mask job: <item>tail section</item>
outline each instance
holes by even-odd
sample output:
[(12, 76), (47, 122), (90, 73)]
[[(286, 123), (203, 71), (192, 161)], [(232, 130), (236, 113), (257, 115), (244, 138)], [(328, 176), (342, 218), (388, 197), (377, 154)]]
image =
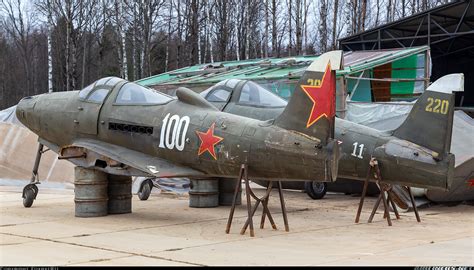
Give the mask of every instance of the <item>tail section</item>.
[(454, 91), (464, 91), (464, 74), (449, 74), (439, 79), (429, 86), (416, 102), (408, 116), (401, 126), (394, 131), (393, 135), (397, 137), (414, 143), (430, 149), (434, 158), (440, 160), (444, 158), (450, 150), (454, 110)]
[(342, 63), (342, 51), (332, 51), (324, 54), (317, 58), (306, 70), (298, 82), (291, 98), (287, 106), (280, 116), (275, 121), (275, 125), (289, 130), (293, 130), (319, 139), (324, 145), (328, 143), (329, 138), (334, 138), (335, 101), (336, 81), (335, 70), (341, 69)]

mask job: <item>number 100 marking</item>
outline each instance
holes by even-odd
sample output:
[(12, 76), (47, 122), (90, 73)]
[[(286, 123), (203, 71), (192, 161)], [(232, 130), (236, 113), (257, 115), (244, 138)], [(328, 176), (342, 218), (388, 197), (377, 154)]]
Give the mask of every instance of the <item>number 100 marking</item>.
[(179, 151), (182, 151), (184, 149), (186, 137), (187, 130), (189, 126), (190, 118), (186, 116), (180, 118), (177, 114), (170, 117), (170, 113), (169, 112), (163, 120), (160, 136), (160, 140), (159, 147), (162, 148), (172, 149), (175, 148)]

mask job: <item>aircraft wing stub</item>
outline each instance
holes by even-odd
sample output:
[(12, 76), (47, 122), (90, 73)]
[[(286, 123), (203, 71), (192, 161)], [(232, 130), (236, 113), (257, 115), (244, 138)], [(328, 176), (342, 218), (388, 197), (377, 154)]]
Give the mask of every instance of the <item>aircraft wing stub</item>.
[(95, 140), (84, 139), (74, 141), (73, 146), (82, 147), (108, 157), (112, 159), (144, 172), (161, 178), (172, 177), (204, 176), (205, 174), (196, 170), (175, 164), (161, 158), (155, 157), (123, 147)]

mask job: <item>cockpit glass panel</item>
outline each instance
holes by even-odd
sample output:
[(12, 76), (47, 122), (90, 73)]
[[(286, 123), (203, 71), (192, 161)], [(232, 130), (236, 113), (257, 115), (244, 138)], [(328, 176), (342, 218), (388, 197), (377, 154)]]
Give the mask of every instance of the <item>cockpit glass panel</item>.
[(103, 102), (109, 91), (108, 89), (100, 88), (93, 91), (91, 95), (86, 99), (89, 101), (91, 101), (101, 103)]
[(106, 82), (106, 85), (110, 86), (114, 86), (119, 82), (123, 80), (122, 78), (116, 77), (112, 77), (111, 79)]
[(243, 80), (233, 79), (229, 79), (228, 81), (227, 79), (226, 86), (231, 88), (235, 88), (235, 87), (238, 83), (242, 81)]
[(166, 95), (158, 92), (152, 89), (146, 88), (134, 83), (131, 82), (124, 84), (117, 95), (116, 104), (164, 104), (174, 99)]
[(94, 83), (93, 83), (89, 85), (83, 89), (79, 92), (79, 98), (84, 99), (87, 97), (87, 96), (91, 91), (93, 89)]
[(98, 82), (97, 80), (95, 85), (102, 85), (106, 84), (106, 82), (110, 80), (110, 79), (114, 77), (106, 77), (101, 79), (99, 79)]
[(225, 85), (228, 80), (225, 80), (221, 81), (214, 85), (217, 86)]
[(269, 107), (283, 107), (287, 105), (287, 102), (283, 99), (274, 94), (268, 90), (257, 84), (253, 82), (249, 81), (242, 87), (241, 96), (240, 94), (239, 103), (243, 105), (249, 105)]
[(199, 94), (204, 98), (206, 98), (209, 93), (214, 87), (215, 86), (213, 86), (209, 88), (200, 93)]
[(217, 88), (212, 91), (212, 92), (206, 99), (211, 102), (226, 102), (228, 99), (230, 95), (230, 91), (226, 89), (217, 87)]

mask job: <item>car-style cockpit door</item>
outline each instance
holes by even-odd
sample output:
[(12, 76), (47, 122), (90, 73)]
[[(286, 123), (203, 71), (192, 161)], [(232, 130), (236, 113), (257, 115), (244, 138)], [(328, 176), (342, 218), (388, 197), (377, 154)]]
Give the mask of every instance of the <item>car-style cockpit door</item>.
[(89, 134), (97, 134), (98, 130), (98, 122), (100, 111), (105, 99), (113, 87), (117, 82), (121, 80), (120, 78), (114, 78), (108, 77), (102, 79), (98, 81), (94, 84), (90, 85), (79, 92), (79, 99), (77, 105), (77, 116), (74, 122), (75, 122), (76, 131), (80, 133)]

